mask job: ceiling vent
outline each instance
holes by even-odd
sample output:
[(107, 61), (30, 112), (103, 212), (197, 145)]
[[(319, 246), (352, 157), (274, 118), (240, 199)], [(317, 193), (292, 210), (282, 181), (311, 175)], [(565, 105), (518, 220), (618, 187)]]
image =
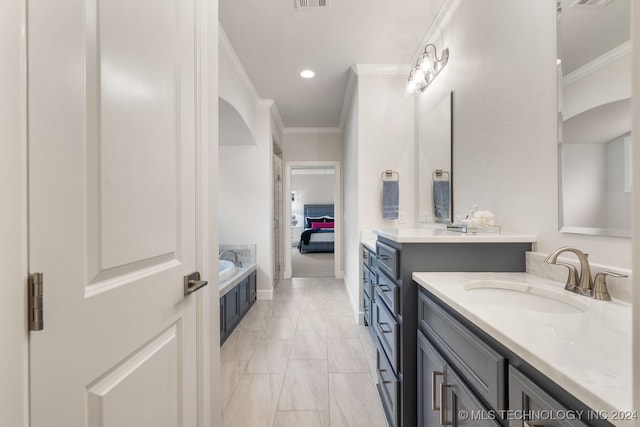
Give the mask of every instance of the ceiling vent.
[(327, 9), (329, 0), (295, 0), (297, 10), (306, 10), (323, 9)]
[(601, 8), (607, 6), (610, 2), (611, 4), (612, 0), (578, 0), (572, 4), (570, 8)]

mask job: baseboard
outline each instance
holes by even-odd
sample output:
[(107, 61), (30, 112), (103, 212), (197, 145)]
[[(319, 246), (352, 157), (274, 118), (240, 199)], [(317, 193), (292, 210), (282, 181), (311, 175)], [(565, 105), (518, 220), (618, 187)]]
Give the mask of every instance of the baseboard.
[(269, 290), (257, 290), (257, 299), (260, 300), (272, 300), (273, 298), (273, 289)]
[(354, 317), (357, 323), (360, 325), (364, 324), (364, 312), (360, 310), (359, 304), (353, 300), (353, 297), (350, 291), (350, 287), (348, 281), (346, 277), (343, 277), (343, 279), (347, 295), (352, 308), (352, 312), (354, 313)]

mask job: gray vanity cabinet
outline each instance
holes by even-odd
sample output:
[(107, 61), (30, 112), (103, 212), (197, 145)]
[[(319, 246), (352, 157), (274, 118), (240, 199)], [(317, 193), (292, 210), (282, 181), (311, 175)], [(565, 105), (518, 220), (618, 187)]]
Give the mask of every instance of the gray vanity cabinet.
[(252, 304), (256, 301), (257, 293), (256, 278), (257, 276), (254, 270), (250, 275), (242, 280), (222, 297), (220, 299), (220, 345), (223, 344), (243, 317), (248, 311)]
[[(376, 260), (376, 256), (374, 252), (370, 250), (365, 246), (362, 247), (362, 275), (363, 297), (364, 326), (373, 326), (373, 313), (375, 301), (375, 289), (376, 273), (375, 268)], [(372, 333), (374, 332), (370, 329)]]
[[(446, 425), (529, 427), (567, 427), (612, 426), (605, 420), (598, 420), (595, 413), (552, 381), (429, 292), (420, 287), (418, 302), (418, 328), (417, 377), (418, 427)], [(577, 414), (583, 414), (582, 420), (578, 418)], [(436, 414), (439, 421), (434, 421)]]
[[(524, 374), (512, 366), (509, 366), (509, 397), (511, 410), (522, 411), (519, 413), (528, 414), (527, 418), (531, 427), (536, 426), (540, 423), (546, 427), (587, 427), (587, 424), (577, 419), (564, 419), (552, 420), (546, 419), (542, 420), (533, 418), (538, 414), (542, 415), (553, 414), (563, 414), (567, 413), (567, 408), (531, 380)], [(509, 421), (509, 427), (518, 427), (522, 426), (522, 420), (513, 419)], [(586, 415), (585, 418), (593, 418)]]
[[(417, 359), (418, 347), (416, 331), (418, 327), (418, 285), (410, 279), (413, 272), (464, 271), (499, 271), (520, 272), (525, 271), (525, 252), (531, 250), (531, 243), (496, 242), (492, 243), (399, 243), (379, 235), (376, 244), (376, 259), (375, 301), (372, 305), (372, 325), (376, 335), (378, 382), (378, 388), (389, 427), (413, 427), (418, 425), (419, 410), (417, 396), (418, 390), (428, 386), (419, 382)], [(463, 392), (468, 389), (461, 384), (448, 390), (458, 406), (471, 405), (476, 401)], [(389, 393), (391, 384), (398, 388), (398, 393)], [(491, 393), (501, 393), (494, 388)], [(500, 370), (499, 363), (494, 369)], [(463, 425), (460, 419), (458, 425)]]

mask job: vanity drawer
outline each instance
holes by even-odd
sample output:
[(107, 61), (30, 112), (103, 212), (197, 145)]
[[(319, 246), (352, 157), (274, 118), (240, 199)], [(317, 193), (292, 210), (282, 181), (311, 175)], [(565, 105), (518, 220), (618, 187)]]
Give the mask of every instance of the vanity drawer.
[[(568, 408), (563, 405), (547, 393), (517, 369), (509, 365), (509, 393), (510, 409), (523, 413), (540, 414), (553, 414), (568, 413)], [(588, 425), (578, 419), (563, 419), (561, 420), (544, 420), (545, 427), (586, 427)], [(518, 427), (522, 425), (522, 420), (509, 419), (509, 427)]]
[(381, 401), (390, 427), (399, 426), (399, 411), (398, 406), (400, 402), (400, 382), (398, 378), (395, 374), (383, 349), (378, 344), (377, 348), (376, 365), (376, 370), (378, 382), (377, 386), (378, 392), (381, 397)]
[(377, 266), (387, 271), (392, 278), (396, 280), (400, 279), (400, 251), (384, 243), (377, 241), (376, 244)]
[(381, 298), (385, 302), (392, 313), (396, 316), (400, 313), (400, 302), (399, 293), (400, 289), (392, 280), (388, 278), (384, 272), (380, 272), (377, 276), (377, 280), (375, 289), (378, 295), (376, 299), (378, 302)]
[[(384, 303), (378, 303), (373, 305), (375, 324), (375, 333), (391, 364), (395, 372), (399, 372), (400, 362), (400, 347), (399, 343), (400, 335), (400, 325)], [(376, 291), (378, 292), (377, 286)], [(380, 297), (379, 292), (378, 297)]]
[(418, 304), (418, 320), (420, 330), (435, 344), (454, 367), (466, 378), (473, 389), (496, 410), (502, 410), (506, 409), (505, 381), (506, 359), (483, 342), (463, 325), (429, 298), (425, 292), (420, 290)]
[(363, 265), (364, 265), (370, 268), (373, 268), (375, 264), (376, 254), (371, 251), (367, 248), (366, 247), (362, 249)]

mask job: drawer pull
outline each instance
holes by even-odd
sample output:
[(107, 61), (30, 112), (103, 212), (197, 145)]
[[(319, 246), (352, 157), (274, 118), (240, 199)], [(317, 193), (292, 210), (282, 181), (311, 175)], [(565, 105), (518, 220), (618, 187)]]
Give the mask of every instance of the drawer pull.
[(523, 427), (544, 427), (544, 423), (540, 421), (523, 421)]
[(393, 332), (393, 331), (390, 327), (388, 330), (384, 330), (382, 326), (384, 325), (389, 326), (389, 323), (383, 322), (379, 322), (378, 321), (377, 326), (380, 331), (380, 332), (384, 334)]
[(431, 385), (432, 397), (432, 411), (436, 411), (440, 410), (440, 408), (437, 404), (436, 393), (436, 380), (438, 376), (443, 376), (443, 372), (436, 371), (432, 371), (432, 381)]
[(387, 261), (391, 259), (391, 256), (387, 255), (381, 255), (383, 254), (379, 255), (379, 259), (384, 260), (382, 261)]
[(391, 292), (391, 288), (387, 285), (382, 284), (378, 285), (383, 292)]
[(381, 379), (383, 384), (389, 384), (393, 382), (385, 379), (383, 373), (388, 371), (385, 369), (379, 369)]
[(441, 383), (440, 386), (440, 409), (439, 407), (440, 415), (440, 422), (441, 426), (447, 426), (452, 424), (452, 423), (446, 420), (446, 410), (445, 401), (446, 389), (452, 385)]

